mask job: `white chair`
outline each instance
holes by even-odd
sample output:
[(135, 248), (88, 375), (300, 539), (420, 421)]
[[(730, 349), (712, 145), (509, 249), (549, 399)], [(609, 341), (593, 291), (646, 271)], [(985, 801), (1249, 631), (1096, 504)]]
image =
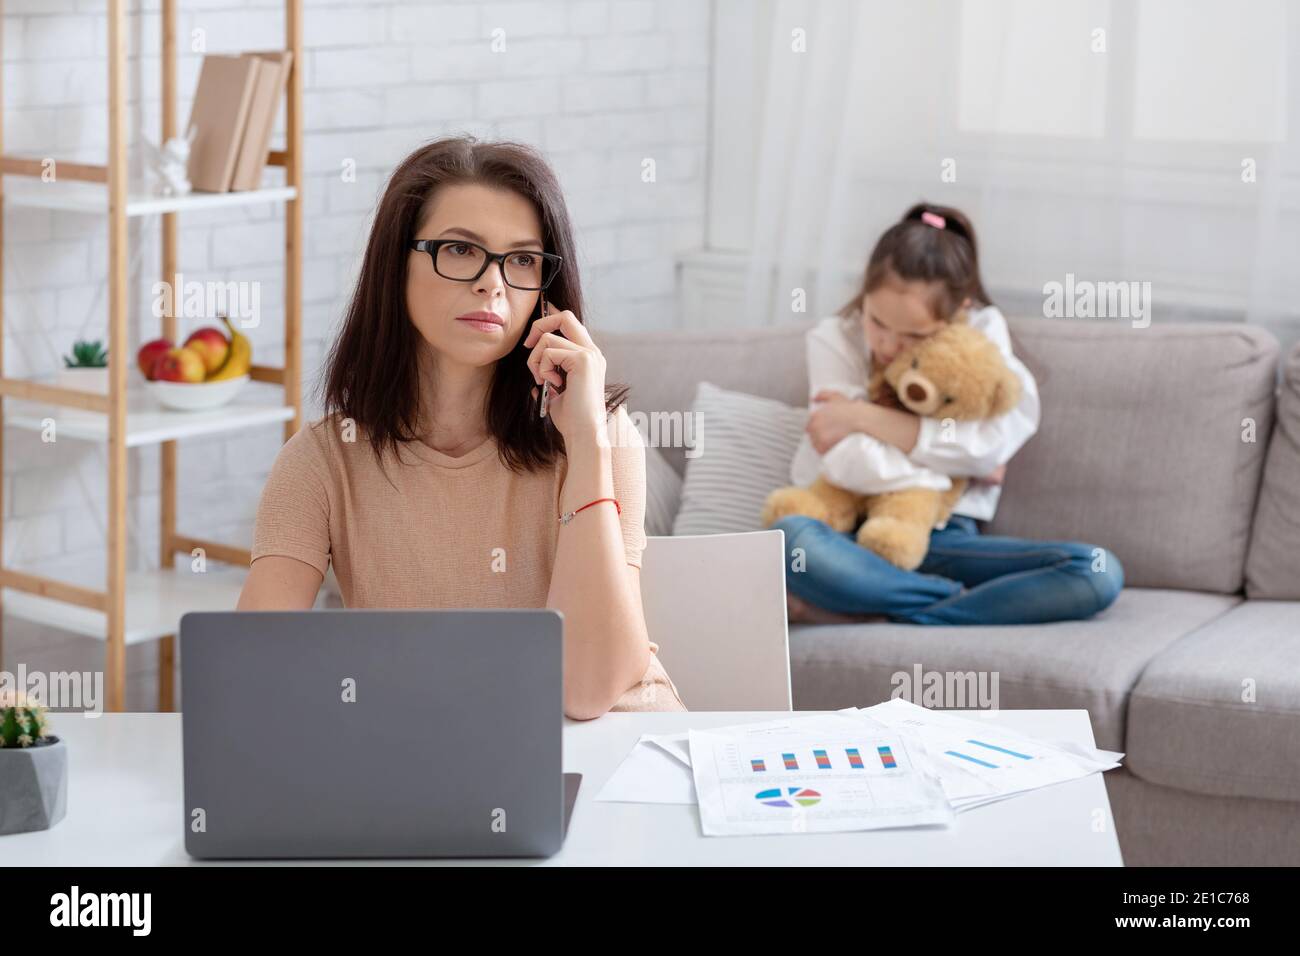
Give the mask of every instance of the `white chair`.
[(690, 711), (791, 711), (792, 704), (784, 573), (785, 557), (784, 532), (774, 529), (759, 532), (692, 536), (650, 536), (643, 554), (641, 582), (644, 609), (650, 639), (659, 645), (659, 657)]

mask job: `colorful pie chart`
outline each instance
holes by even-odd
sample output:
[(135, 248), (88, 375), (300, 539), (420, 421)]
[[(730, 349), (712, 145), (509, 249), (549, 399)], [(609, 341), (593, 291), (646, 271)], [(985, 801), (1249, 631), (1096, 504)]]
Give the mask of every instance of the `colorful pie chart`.
[(815, 805), (821, 801), (821, 794), (813, 789), (798, 787), (789, 787), (787, 788), (774, 788), (761, 791), (755, 795), (756, 800), (768, 806), (787, 808), (792, 808), (797, 806), (808, 807)]

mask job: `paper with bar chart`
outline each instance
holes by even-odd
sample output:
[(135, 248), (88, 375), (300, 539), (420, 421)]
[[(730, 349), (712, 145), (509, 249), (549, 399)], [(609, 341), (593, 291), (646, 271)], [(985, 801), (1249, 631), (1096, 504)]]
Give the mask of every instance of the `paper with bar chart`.
[(710, 835), (773, 834), (850, 831), (952, 823), (953, 812), (939, 782), (924, 759), (922, 744), (911, 732), (885, 729), (859, 717), (829, 716), (804, 718), (775, 726), (741, 727), (689, 732), (691, 764), (704, 834)]
[(995, 720), (980, 716), (968, 717), (926, 709), (899, 697), (857, 712), (863, 717), (897, 730), (913, 732), (924, 744), (925, 750), (941, 779), (945, 793), (956, 810), (964, 810), (1021, 793), (1117, 767), (1123, 754), (1075, 745), (1071, 746), (1038, 740), (998, 726)]

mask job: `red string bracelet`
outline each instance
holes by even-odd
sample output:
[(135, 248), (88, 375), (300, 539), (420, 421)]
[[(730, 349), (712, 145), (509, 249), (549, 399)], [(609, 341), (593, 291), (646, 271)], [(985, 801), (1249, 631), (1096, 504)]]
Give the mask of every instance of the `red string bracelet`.
[(575, 517), (577, 513), (601, 502), (609, 501), (614, 503), (618, 513), (621, 517), (621, 508), (616, 498), (608, 497), (596, 499), (572, 511), (567, 512), (559, 516), (559, 524), (568, 524)]

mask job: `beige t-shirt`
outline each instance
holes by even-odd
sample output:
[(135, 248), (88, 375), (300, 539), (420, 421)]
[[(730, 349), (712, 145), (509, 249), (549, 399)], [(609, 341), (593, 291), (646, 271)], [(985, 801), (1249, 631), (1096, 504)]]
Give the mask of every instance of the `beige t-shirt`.
[[(332, 561), (345, 606), (357, 608), (540, 608), (546, 605), (559, 531), (560, 497), (568, 461), (561, 454), (553, 469), (517, 474), (501, 463), (494, 438), (458, 458), (449, 456), (416, 441), (404, 443), (396, 454), (386, 450), (382, 472), (361, 426), (349, 442), (337, 418), (325, 417), (304, 427), (281, 447), (262, 493), (255, 524), (252, 560), (268, 555), (288, 556), (307, 563), (324, 575)], [(639, 568), (645, 543), (645, 450), (623, 407), (611, 427), (612, 446), (612, 470), (627, 563)], [(686, 710), (657, 655), (658, 645), (651, 641), (651, 662), (642, 680), (623, 694), (614, 711)]]

